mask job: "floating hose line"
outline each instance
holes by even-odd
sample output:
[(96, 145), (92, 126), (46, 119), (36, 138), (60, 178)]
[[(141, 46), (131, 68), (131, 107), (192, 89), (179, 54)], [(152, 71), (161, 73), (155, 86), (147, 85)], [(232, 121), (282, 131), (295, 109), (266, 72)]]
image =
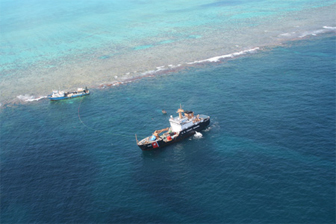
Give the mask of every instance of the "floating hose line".
[(129, 135), (120, 134), (113, 132), (115, 133), (102, 131), (101, 130), (95, 129), (85, 124), (81, 118), (80, 114), (80, 110), (81, 104), (84, 98), (82, 98), (78, 107), (78, 117), (81, 123), (87, 128), (93, 131), (98, 132), (104, 134), (111, 135), (120, 136), (124, 136), (129, 137)]

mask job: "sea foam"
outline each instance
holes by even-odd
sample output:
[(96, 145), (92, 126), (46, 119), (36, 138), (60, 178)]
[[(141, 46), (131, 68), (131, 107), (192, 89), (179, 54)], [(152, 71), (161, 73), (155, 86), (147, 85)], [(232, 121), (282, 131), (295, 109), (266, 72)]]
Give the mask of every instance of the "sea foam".
[(336, 30), (336, 27), (324, 26), (323, 27), (324, 29), (335, 30)]
[(325, 26), (324, 25), (322, 29), (318, 29), (316, 30), (303, 32), (303, 34), (298, 37), (302, 38), (312, 35), (310, 36), (315, 36), (319, 34), (327, 33), (331, 31), (335, 32), (336, 31), (336, 27)]
[(204, 60), (200, 60), (192, 62), (188, 62), (187, 64), (194, 64), (210, 62), (219, 62), (221, 59), (232, 58), (243, 55), (245, 54), (254, 52), (260, 49), (259, 47), (256, 47), (251, 49), (245, 50), (238, 52), (233, 53), (219, 56), (209, 58)]
[(39, 100), (47, 98), (47, 96), (43, 96), (37, 97), (31, 95), (25, 94), (26, 95), (21, 95), (17, 96), (18, 99), (22, 101), (27, 102), (39, 101)]

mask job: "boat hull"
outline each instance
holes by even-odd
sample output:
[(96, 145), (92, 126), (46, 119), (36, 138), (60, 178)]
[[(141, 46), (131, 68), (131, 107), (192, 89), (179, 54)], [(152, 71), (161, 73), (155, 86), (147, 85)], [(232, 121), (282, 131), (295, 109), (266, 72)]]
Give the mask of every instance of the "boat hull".
[(78, 94), (72, 94), (74, 95), (67, 97), (69, 96), (57, 97), (53, 97), (50, 95), (49, 94), (48, 99), (50, 99), (52, 101), (56, 101), (61, 100), (74, 98), (81, 97), (88, 95), (90, 95), (90, 93), (80, 93)]
[(162, 148), (170, 145), (180, 141), (190, 136), (195, 134), (195, 133), (205, 129), (210, 123), (210, 117), (201, 122), (192, 126), (189, 128), (180, 132), (179, 135), (170, 141), (164, 141), (163, 139), (145, 144), (138, 144), (139, 148), (145, 151)]

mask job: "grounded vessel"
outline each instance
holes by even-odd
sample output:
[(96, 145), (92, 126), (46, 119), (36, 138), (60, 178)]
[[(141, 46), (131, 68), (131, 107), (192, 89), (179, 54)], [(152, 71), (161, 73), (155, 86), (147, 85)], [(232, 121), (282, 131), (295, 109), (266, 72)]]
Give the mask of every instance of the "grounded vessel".
[(48, 99), (52, 100), (53, 101), (61, 100), (66, 99), (72, 98), (79, 97), (87, 95), (91, 94), (90, 93), (86, 86), (85, 88), (78, 88), (77, 91), (67, 92), (57, 90), (52, 93), (53, 94), (48, 95)]
[[(153, 135), (145, 138), (140, 141), (137, 140), (137, 145), (143, 150), (151, 150), (157, 148), (161, 148), (175, 143), (204, 129), (209, 125), (210, 121), (210, 116), (204, 115), (200, 115), (194, 116), (194, 113), (191, 111), (185, 111), (180, 107), (177, 112), (180, 115), (174, 118), (171, 114), (169, 121), (171, 126), (164, 129), (154, 131)], [(161, 135), (159, 134), (164, 133)]]

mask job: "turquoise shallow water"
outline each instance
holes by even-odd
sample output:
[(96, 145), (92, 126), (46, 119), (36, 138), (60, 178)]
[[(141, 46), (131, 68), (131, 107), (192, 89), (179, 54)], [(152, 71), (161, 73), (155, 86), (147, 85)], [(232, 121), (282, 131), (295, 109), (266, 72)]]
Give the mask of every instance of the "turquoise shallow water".
[[(154, 77), (150, 77), (125, 85), (93, 91), (89, 97), (58, 102), (50, 102), (46, 100), (3, 108), (1, 112), (1, 223), (169, 223), (335, 223), (335, 42), (335, 35), (323, 35), (306, 40), (291, 42), (284, 46), (253, 53), (247, 56), (206, 65), (198, 64), (188, 69)], [(136, 146), (134, 134), (143, 137), (150, 135), (154, 129), (167, 127), (169, 114), (174, 115), (180, 104), (186, 109), (211, 116), (211, 124), (200, 139), (192, 137), (165, 149), (148, 152), (143, 152)], [(168, 112), (168, 116), (161, 113), (162, 108)]]
[(264, 1), (257, 0), (225, 1), (204, 0), (190, 1), (183, 0), (175, 1), (140, 1), (128, 0), (94, 1), (90, 0), (76, 1), (30, 0), (23, 2), (19, 0), (0, 0), (1, 15), (0, 20), (1, 31), (0, 46), (0, 101), (1, 105), (23, 102), (44, 97), (54, 89), (71, 90), (78, 87), (87, 86), (94, 88), (98, 86), (157, 72), (157, 70), (188, 67), (188, 63), (222, 55), (228, 55), (260, 47), (275, 46), (291, 40), (328, 32), (335, 33), (336, 28), (336, 0)]

